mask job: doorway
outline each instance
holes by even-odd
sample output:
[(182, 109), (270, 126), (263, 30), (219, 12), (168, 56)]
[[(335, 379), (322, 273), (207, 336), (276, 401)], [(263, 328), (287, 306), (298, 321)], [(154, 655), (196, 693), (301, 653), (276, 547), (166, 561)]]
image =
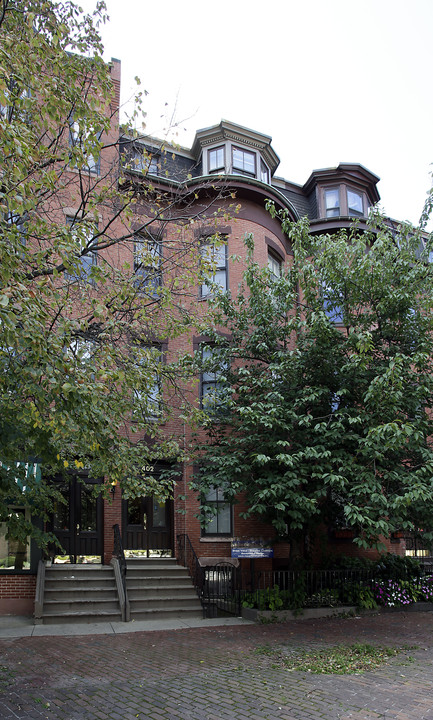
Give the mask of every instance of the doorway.
[(173, 548), (173, 500), (161, 501), (151, 496), (122, 500), (122, 511), (123, 543), (126, 555), (131, 557), (138, 556), (172, 556)]
[(72, 563), (89, 562), (102, 563), (103, 541), (103, 505), (101, 493), (97, 491), (97, 486), (101, 484), (100, 480), (81, 476), (74, 476), (68, 479), (55, 481), (57, 487), (67, 502), (56, 502), (54, 512), (46, 528), (56, 536), (59, 545), (50, 545), (50, 552), (56, 562), (68, 562)]

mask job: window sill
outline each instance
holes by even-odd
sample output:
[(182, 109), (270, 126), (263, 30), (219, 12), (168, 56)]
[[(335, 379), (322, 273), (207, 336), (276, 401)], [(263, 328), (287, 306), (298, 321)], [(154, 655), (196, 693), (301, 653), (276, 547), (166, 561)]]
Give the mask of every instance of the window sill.
[(230, 537), (224, 536), (224, 537), (215, 535), (217, 536), (211, 536), (201, 537), (200, 539), (200, 543), (230, 543), (232, 542), (234, 538), (229, 536)]
[(69, 165), (68, 170), (76, 174), (85, 175), (85, 176), (93, 179), (97, 179), (97, 180), (101, 178), (101, 175), (100, 170), (90, 170), (83, 167), (84, 168), (79, 168)]

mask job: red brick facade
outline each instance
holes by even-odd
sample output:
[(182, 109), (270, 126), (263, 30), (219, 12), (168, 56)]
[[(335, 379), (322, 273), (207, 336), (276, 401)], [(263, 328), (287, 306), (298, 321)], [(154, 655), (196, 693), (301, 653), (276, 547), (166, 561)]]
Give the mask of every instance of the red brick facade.
[(36, 586), (36, 577), (33, 575), (2, 575), (0, 578), (0, 615), (31, 615), (33, 611)]
[[(331, 182), (333, 177), (330, 170), (324, 179), (313, 174), (303, 188), (292, 183), (280, 180), (272, 184), (264, 184), (258, 175), (254, 181), (244, 177), (231, 177), (230, 185), (237, 207), (235, 211), (233, 198), (218, 200), (221, 189), (227, 194), (227, 180), (219, 184), (208, 178), (205, 192), (197, 179), (197, 205), (203, 202), (202, 195), (206, 193), (206, 202), (214, 192), (215, 204), (210, 203), (207, 222), (204, 216), (179, 232), (179, 226), (174, 223), (167, 225), (164, 240), (172, 244), (183, 240), (190, 247), (189, 262), (197, 264), (199, 256), (199, 241), (215, 230), (215, 209), (222, 215), (216, 226), (227, 238), (228, 256), (240, 258), (237, 262), (228, 262), (227, 270), (229, 291), (234, 295), (241, 280), (245, 265), (245, 235), (253, 233), (255, 246), (254, 259), (262, 267), (267, 266), (269, 252), (276, 254), (282, 262), (289, 263), (291, 254), (288, 240), (282, 234), (280, 225), (265, 209), (265, 200), (271, 196), (278, 207), (286, 207), (291, 217), (295, 220), (311, 207), (320, 207), (320, 182)], [(189, 465), (181, 468), (181, 475), (174, 489), (174, 507), (172, 535), (172, 550), (175, 555), (177, 535), (187, 534), (199, 558), (229, 558), (231, 553), (231, 538), (203, 536), (197, 517), (199, 501), (195, 493), (189, 489), (193, 468)], [(35, 590), (35, 576), (1, 574), (0, 580), (0, 614), (31, 608)], [(118, 139), (117, 110), (120, 94), (120, 63), (116, 60), (109, 69), (115, 88), (115, 96), (111, 110), (113, 118), (111, 129), (104, 141), (108, 145), (101, 158), (101, 173), (116, 172), (119, 160), (116, 144)], [(113, 487), (114, 492), (103, 503), (103, 562), (109, 563), (113, 550), (113, 527), (116, 523), (122, 529), (122, 500), (120, 486)], [(377, 199), (376, 177), (358, 166), (340, 166), (335, 172), (341, 183), (352, 181), (363, 195), (366, 208)], [(257, 518), (243, 519), (240, 514), (247, 508), (240, 502), (233, 510), (233, 536), (239, 538), (249, 537), (271, 539), (275, 536), (273, 529)], [(230, 132), (236, 134), (236, 143), (254, 141), (253, 148), (262, 148), (262, 155), (273, 173), (279, 161), (271, 147), (271, 139), (231, 125)], [(192, 353), (197, 347), (197, 338), (191, 333), (169, 341), (166, 353), (167, 362), (174, 360), (181, 354)], [(337, 538), (326, 531), (326, 547), (334, 554), (374, 556), (373, 551), (360, 552), (349, 539)], [(132, 243), (123, 243), (104, 250), (105, 259), (116, 267), (133, 264)], [(175, 412), (165, 427), (168, 434), (174, 434), (181, 445), (187, 447), (191, 439), (191, 430), (179, 414)], [(77, 211), (75, 196), (69, 190), (57, 199), (59, 219)], [(199, 287), (189, 287), (190, 309), (200, 316), (206, 313), (207, 301), (199, 297)], [(283, 566), (288, 560), (290, 549), (288, 543), (275, 543), (275, 562)], [(386, 543), (389, 551), (404, 555), (404, 542)], [(196, 386), (184, 389), (198, 403), (200, 389)], [(125, 229), (120, 220), (116, 220), (111, 229), (123, 236)], [(271, 569), (272, 560), (257, 560), (258, 568)], [(101, 207), (101, 218), (104, 223), (109, 219), (110, 207)], [(167, 190), (168, 181), (162, 176), (154, 180)], [(146, 206), (137, 208), (137, 215), (146, 218)], [(182, 159), (182, 150), (173, 149), (173, 154)], [(223, 142), (230, 143), (231, 134), (227, 133)], [(196, 165), (204, 161), (197, 152)], [(185, 158), (191, 158), (191, 151), (184, 151)], [(323, 218), (315, 218), (316, 223), (323, 223)], [(222, 122), (220, 128), (225, 132), (225, 126)], [(131, 173), (137, 183), (137, 174)]]

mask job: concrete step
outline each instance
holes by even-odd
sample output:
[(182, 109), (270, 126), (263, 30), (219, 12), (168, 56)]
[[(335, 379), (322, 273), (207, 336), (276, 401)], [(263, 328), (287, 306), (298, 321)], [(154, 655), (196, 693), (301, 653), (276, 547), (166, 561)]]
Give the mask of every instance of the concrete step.
[(150, 595), (160, 595), (175, 596), (179, 594), (191, 593), (196, 595), (195, 589), (192, 587), (191, 582), (187, 583), (177, 583), (175, 584), (171, 583), (145, 584), (135, 582), (127, 582), (127, 588), (128, 596), (131, 597), (138, 595), (144, 597)]
[(148, 609), (138, 610), (131, 615), (131, 619), (136, 620), (161, 620), (173, 618), (179, 619), (186, 618), (195, 618), (199, 619), (204, 617), (200, 603), (198, 609), (196, 605), (185, 607), (180, 610), (171, 608), (163, 609)]
[(119, 606), (117, 601), (111, 598), (104, 598), (100, 597), (95, 599), (71, 600), (50, 600), (44, 601), (44, 611), (43, 616), (55, 612), (58, 614), (65, 613), (75, 612), (79, 613), (84, 612), (89, 612), (93, 614), (106, 611), (115, 612), (119, 611)]
[(170, 568), (165, 571), (163, 569), (157, 568), (151, 573), (147, 568), (142, 570), (134, 568), (127, 568), (126, 577), (129, 579), (149, 581), (158, 581), (165, 580), (169, 578), (173, 580), (181, 579), (185, 579), (191, 582), (189, 575), (186, 570)]
[(105, 612), (99, 611), (95, 613), (91, 612), (63, 612), (59, 614), (54, 612), (45, 613), (42, 620), (44, 625), (63, 624), (85, 623), (108, 622), (120, 622), (122, 621), (120, 610), (116, 612), (109, 611)]
[(187, 569), (177, 563), (176, 558), (135, 558), (127, 560), (126, 585), (130, 604), (131, 618), (135, 620), (190, 617), (202, 618), (202, 607), (192, 583)]
[(191, 586), (191, 579), (186, 575), (174, 575), (162, 576), (158, 575), (151, 576), (142, 574), (142, 575), (136, 573), (132, 574), (127, 571), (126, 578), (127, 586), (141, 587), (145, 588), (149, 587), (172, 586), (173, 588), (185, 586)]
[(152, 609), (159, 610), (165, 610), (172, 609), (180, 612), (185, 609), (196, 608), (197, 612), (201, 610), (201, 605), (197, 597), (198, 596), (185, 596), (183, 597), (168, 598), (152, 597), (144, 599), (140, 598), (130, 598), (130, 606), (131, 612), (134, 616), (134, 618), (137, 611)]
[(93, 579), (98, 579), (98, 581), (105, 578), (113, 578), (113, 570), (112, 566), (78, 565), (53, 565), (45, 569), (45, 577), (46, 581), (50, 580), (55, 581), (59, 581), (74, 579), (82, 581), (89, 581)]
[(42, 616), (42, 623), (47, 624), (81, 622), (93, 622), (111, 620), (121, 621), (121, 616), (113, 567), (109, 566), (94, 566), (90, 565), (56, 565), (46, 568), (44, 602)]
[(159, 563), (168, 565), (173, 564), (177, 565), (178, 563), (177, 559), (173, 557), (163, 556), (156, 556), (150, 557), (141, 556), (137, 557), (127, 557), (126, 559), (128, 563), (135, 563), (150, 564)]
[(95, 579), (91, 584), (87, 583), (74, 582), (54, 583), (49, 583), (45, 584), (45, 592), (54, 592), (58, 590), (60, 592), (69, 592), (74, 594), (87, 592), (89, 590), (98, 590), (101, 592), (115, 592), (116, 588), (116, 584), (113, 578), (100, 584)]
[(104, 595), (108, 595), (112, 597), (116, 596), (116, 587), (115, 583), (112, 583), (102, 590), (101, 587), (92, 586), (88, 586), (80, 588), (70, 587), (53, 587), (45, 588), (45, 602), (49, 601), (58, 600), (64, 601), (65, 600), (82, 600), (86, 599), (93, 600), (97, 599)]
[(170, 558), (165, 560), (164, 558), (159, 558), (154, 560), (127, 560), (126, 563), (128, 569), (144, 569), (148, 570), (152, 572), (156, 569), (161, 569), (164, 573), (170, 569), (178, 569), (180, 568), (185, 570), (185, 568), (177, 563), (175, 560)]
[(46, 567), (46, 573), (61, 572), (68, 574), (79, 572), (85, 573), (98, 572), (112, 572), (112, 565), (104, 565), (93, 563), (74, 564), (66, 563), (55, 563)]

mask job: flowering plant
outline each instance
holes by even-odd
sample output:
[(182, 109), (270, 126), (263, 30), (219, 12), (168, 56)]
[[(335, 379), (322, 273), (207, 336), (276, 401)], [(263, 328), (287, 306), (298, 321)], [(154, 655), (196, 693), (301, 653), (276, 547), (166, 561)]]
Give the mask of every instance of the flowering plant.
[(391, 580), (386, 580), (384, 581), (376, 582), (374, 589), (374, 596), (377, 603), (386, 607), (393, 607), (411, 604), (414, 600), (413, 594), (409, 590), (408, 588), (403, 586), (403, 583)]
[(423, 581), (420, 585), (418, 589), (418, 595), (420, 600), (427, 601), (433, 601), (433, 577), (429, 577)]

